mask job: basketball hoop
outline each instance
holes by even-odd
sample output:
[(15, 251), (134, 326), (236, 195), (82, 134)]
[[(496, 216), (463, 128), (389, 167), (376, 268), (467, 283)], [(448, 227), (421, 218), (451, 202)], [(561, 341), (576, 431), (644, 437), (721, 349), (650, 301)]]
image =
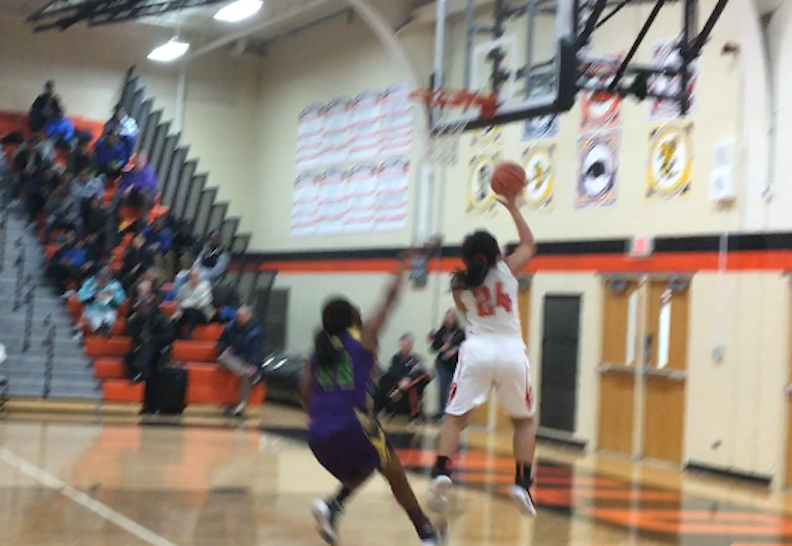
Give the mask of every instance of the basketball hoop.
[(444, 112), (457, 111), (455, 115), (450, 117), (457, 120), (443, 125), (441, 129), (435, 129), (430, 132), (424, 159), (428, 164), (449, 166), (455, 164), (458, 159), (458, 144), (462, 134), (467, 126), (466, 115), (471, 109), (479, 109), (482, 118), (493, 118), (497, 112), (497, 94), (484, 95), (464, 90), (424, 88), (416, 90), (410, 94), (410, 98), (417, 102), (421, 102), (435, 115), (442, 117)]

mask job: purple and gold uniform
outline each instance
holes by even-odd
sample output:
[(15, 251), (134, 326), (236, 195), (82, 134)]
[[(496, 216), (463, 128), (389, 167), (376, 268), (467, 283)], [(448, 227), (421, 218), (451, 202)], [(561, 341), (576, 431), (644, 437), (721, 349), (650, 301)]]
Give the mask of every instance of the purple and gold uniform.
[(375, 356), (362, 347), (358, 330), (350, 330), (340, 335), (329, 338), (339, 353), (336, 363), (328, 366), (319, 365), (315, 356), (310, 360), (311, 390), (309, 440), (310, 447), (320, 464), (342, 482), (371, 473), (389, 462), (390, 451), (384, 432), (369, 410), (369, 395), (368, 388), (376, 362)]

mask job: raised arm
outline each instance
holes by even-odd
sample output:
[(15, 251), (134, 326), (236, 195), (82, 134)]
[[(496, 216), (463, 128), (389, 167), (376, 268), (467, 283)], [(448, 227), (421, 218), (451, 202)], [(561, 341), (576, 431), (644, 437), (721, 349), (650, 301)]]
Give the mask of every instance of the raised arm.
[(519, 245), (512, 254), (507, 257), (505, 261), (511, 272), (515, 275), (519, 274), (528, 264), (532, 260), (536, 253), (536, 247), (533, 235), (526, 221), (519, 210), (517, 203), (517, 195), (505, 197), (500, 200), (511, 215), (517, 229), (519, 240)]
[(389, 317), (397, 301), (403, 285), (406, 260), (406, 255), (400, 258), (396, 271), (388, 286), (384, 299), (370, 319), (365, 322), (361, 334), (361, 343), (365, 349), (372, 352), (376, 352), (378, 345), (378, 341), (379, 335), (385, 323)]

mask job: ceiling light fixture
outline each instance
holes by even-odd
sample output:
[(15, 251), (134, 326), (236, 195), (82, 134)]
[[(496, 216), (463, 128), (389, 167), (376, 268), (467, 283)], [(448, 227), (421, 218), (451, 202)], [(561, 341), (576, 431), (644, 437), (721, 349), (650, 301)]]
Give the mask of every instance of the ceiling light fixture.
[(232, 3), (222, 8), (215, 14), (214, 19), (223, 22), (236, 23), (251, 17), (260, 11), (263, 5), (263, 0), (237, 0)]
[(171, 62), (185, 55), (191, 45), (185, 42), (181, 42), (177, 38), (173, 38), (168, 42), (156, 48), (148, 55), (148, 59), (157, 62)]

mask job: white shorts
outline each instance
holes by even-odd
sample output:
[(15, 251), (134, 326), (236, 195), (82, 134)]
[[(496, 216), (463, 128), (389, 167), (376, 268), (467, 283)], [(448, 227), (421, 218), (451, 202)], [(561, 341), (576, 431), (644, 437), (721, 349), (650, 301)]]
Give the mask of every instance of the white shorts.
[(460, 349), (459, 360), (451, 387), (445, 413), (457, 416), (464, 415), (487, 401), (491, 390), (496, 388), (498, 401), (506, 413), (513, 418), (522, 419), (534, 416), (534, 399), (530, 376), (530, 366), (524, 342), (518, 338), (492, 336), (471, 338), (465, 341)]

